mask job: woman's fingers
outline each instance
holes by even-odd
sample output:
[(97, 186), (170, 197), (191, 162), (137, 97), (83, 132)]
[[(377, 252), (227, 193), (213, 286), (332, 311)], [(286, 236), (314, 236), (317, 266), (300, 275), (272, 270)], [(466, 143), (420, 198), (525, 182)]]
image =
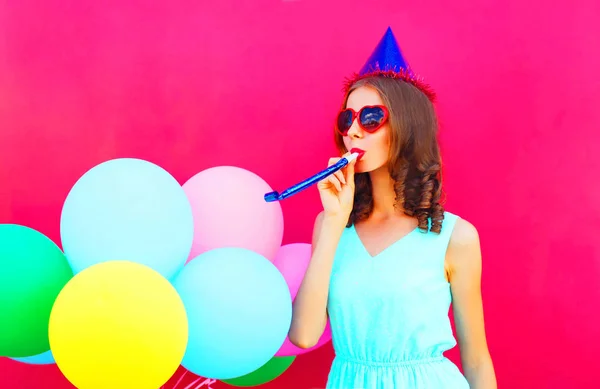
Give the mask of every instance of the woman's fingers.
[(338, 192), (342, 190), (342, 185), (339, 180), (335, 175), (331, 175), (328, 177), (328, 181), (336, 188)]
[(346, 180), (342, 171), (341, 170), (336, 172), (335, 171), (334, 175), (342, 184), (346, 184)]

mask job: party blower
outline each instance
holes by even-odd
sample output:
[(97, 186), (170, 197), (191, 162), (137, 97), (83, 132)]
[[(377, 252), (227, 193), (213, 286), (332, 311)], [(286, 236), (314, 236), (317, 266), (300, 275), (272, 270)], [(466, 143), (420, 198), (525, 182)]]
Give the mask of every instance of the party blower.
[(266, 202), (280, 201), (292, 196), (309, 187), (340, 170), (354, 160), (362, 156), (364, 152), (351, 150), (354, 151), (349, 155), (341, 158), (339, 161), (318, 173), (285, 190), (280, 193), (276, 191), (265, 193), (264, 198)]

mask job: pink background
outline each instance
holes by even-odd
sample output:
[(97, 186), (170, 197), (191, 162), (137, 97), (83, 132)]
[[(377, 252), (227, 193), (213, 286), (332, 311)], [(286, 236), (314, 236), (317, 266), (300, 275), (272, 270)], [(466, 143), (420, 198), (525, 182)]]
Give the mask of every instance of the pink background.
[[(359, 68), (387, 27), (391, 24), (409, 61), (438, 90), (449, 209), (474, 223), (480, 229), (484, 259), (483, 290), (489, 343), (501, 388), (600, 388), (596, 357), (600, 342), (600, 183), (600, 162), (599, 3), (595, 0), (581, 0), (571, 7), (563, 0), (551, 8), (547, 2), (511, 0), (502, 2), (442, 1), (274, 1), (117, 1), (0, 1), (0, 222), (29, 225), (59, 242), (59, 217), (63, 200), (78, 177), (97, 163), (116, 157), (141, 157), (167, 168), (181, 183), (203, 169), (220, 165), (236, 165), (257, 173), (278, 190), (325, 166), (333, 149), (330, 126), (340, 101), (343, 78)], [(264, 388), (323, 388), (333, 354), (330, 344), (298, 358), (286, 374)], [(55, 366), (33, 367), (0, 358), (1, 388), (71, 388)], [(315, 189), (283, 202), (286, 225), (284, 243), (309, 242), (314, 215), (321, 209)], [(457, 349), (449, 354), (457, 361)]]

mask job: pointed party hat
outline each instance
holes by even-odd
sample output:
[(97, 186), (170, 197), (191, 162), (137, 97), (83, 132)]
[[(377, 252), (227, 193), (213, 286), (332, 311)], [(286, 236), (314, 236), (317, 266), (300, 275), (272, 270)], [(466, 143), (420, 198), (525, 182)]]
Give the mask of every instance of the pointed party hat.
[(403, 80), (412, 84), (420, 90), (432, 101), (435, 99), (435, 94), (431, 88), (424, 82), (422, 78), (416, 75), (411, 69), (404, 57), (393, 33), (390, 26), (385, 33), (365, 63), (360, 72), (347, 79), (345, 86), (346, 91), (357, 81), (364, 78), (376, 76), (386, 77)]

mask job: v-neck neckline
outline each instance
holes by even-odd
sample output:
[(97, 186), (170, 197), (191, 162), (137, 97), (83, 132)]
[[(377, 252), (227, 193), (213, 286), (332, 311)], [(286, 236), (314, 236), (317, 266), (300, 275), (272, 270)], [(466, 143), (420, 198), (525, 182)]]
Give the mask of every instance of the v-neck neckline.
[(383, 249), (379, 253), (372, 255), (364, 244), (361, 238), (353, 223), (351, 227), (356, 238), (363, 251), (365, 252), (370, 259), (374, 259), (380, 256), (391, 249), (395, 246), (405, 241), (412, 235), (419, 230), (418, 226), (390, 244)]

